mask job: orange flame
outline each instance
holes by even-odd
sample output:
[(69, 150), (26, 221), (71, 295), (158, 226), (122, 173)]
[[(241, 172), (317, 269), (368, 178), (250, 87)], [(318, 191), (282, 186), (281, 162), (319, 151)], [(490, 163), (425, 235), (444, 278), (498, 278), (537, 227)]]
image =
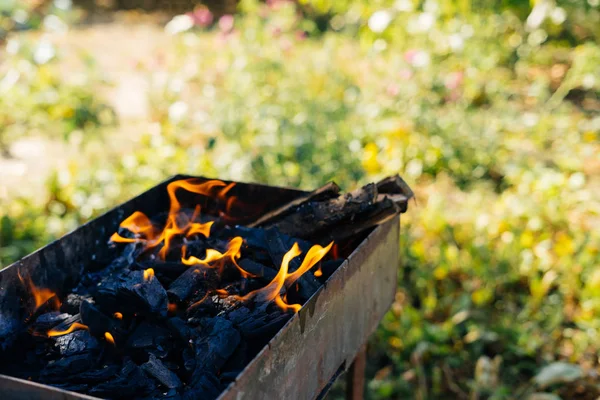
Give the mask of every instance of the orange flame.
[(238, 265), (237, 261), (241, 256), (241, 247), (243, 243), (243, 239), (239, 236), (231, 239), (228, 245), (226, 252), (222, 253), (214, 249), (207, 249), (205, 259), (200, 259), (194, 256), (190, 256), (189, 258), (182, 257), (181, 262), (186, 265), (192, 266), (199, 265), (209, 268), (213, 268), (217, 265), (223, 266), (223, 263), (210, 265), (213, 263), (220, 261), (231, 260), (244, 278), (253, 276)]
[(60, 336), (68, 334), (78, 329), (82, 329), (89, 330), (88, 326), (85, 325), (80, 323), (74, 322), (68, 329), (61, 331), (57, 331), (59, 330), (52, 329), (47, 332), (48, 337)]
[(288, 304), (286, 293), (282, 297), (281, 292), (284, 287), (287, 289), (294, 284), (296, 280), (312, 267), (325, 256), (332, 246), (333, 242), (325, 248), (319, 245), (312, 246), (307, 253), (300, 267), (292, 273), (288, 273), (290, 263), (292, 259), (298, 256), (302, 253), (296, 242), (289, 251), (284, 255), (280, 269), (274, 279), (266, 286), (260, 289), (254, 291), (240, 298), (243, 302), (257, 296), (263, 301), (274, 301), (283, 310), (296, 312), (301, 308), (301, 304)]
[(113, 314), (114, 318), (115, 318), (119, 320), (121, 320), (123, 317), (122, 313), (118, 312), (116, 312)]
[(28, 279), (23, 278), (19, 271), (17, 271), (17, 275), (20, 280), (24, 285), (28, 286), (29, 290), (33, 297), (35, 303), (34, 312), (39, 309), (42, 305), (46, 304), (50, 299), (53, 299), (51, 305), (54, 309), (58, 309), (61, 304), (55, 293), (49, 289), (37, 287), (32, 281), (31, 277), (26, 278)]
[(115, 343), (113, 335), (109, 332), (105, 332), (104, 336), (106, 340), (112, 344), (113, 345), (115, 345)]
[(180, 214), (181, 205), (176, 196), (177, 189), (182, 189), (206, 196), (213, 196), (215, 189), (225, 187), (215, 195), (224, 197), (234, 184), (226, 185), (223, 181), (213, 180), (200, 183), (194, 183), (194, 179), (189, 179), (171, 182), (167, 187), (170, 203), (169, 213), (163, 230), (159, 232), (153, 225), (147, 216), (139, 211), (135, 212), (121, 223), (120, 227), (135, 233), (136, 239), (125, 238), (116, 233), (111, 236), (110, 240), (114, 242), (126, 243), (139, 242), (145, 243), (146, 249), (154, 248), (162, 243), (163, 245), (158, 254), (163, 261), (169, 250), (173, 238), (178, 235), (189, 237), (196, 234), (201, 234), (209, 238), (212, 221), (205, 223), (194, 222), (199, 216), (201, 207), (197, 206), (191, 219), (181, 221), (184, 215)]
[(149, 268), (143, 271), (143, 277), (144, 281), (150, 281), (155, 275), (153, 268)]
[(314, 272), (314, 276), (317, 277), (317, 278), (322, 276), (323, 274), (321, 266), (319, 266), (319, 268)]

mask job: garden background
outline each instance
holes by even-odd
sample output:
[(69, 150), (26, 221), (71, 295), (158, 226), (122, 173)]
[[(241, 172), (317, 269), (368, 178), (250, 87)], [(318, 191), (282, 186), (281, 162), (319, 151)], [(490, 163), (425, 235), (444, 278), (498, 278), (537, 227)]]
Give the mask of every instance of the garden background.
[(111, 1), (101, 1), (94, 14), (86, 14), (68, 0), (0, 0), (0, 268), (176, 172), (310, 189), (332, 179), (346, 189), (399, 172), (418, 196), (403, 219), (397, 299), (369, 344), (367, 398), (544, 399), (596, 399), (600, 394), (599, 361), (600, 331), (600, 0), (505, 0), (493, 2), (464, 0), (304, 0), (293, 2), (242, 0), (233, 14), (201, 7), (181, 16), (105, 11)]

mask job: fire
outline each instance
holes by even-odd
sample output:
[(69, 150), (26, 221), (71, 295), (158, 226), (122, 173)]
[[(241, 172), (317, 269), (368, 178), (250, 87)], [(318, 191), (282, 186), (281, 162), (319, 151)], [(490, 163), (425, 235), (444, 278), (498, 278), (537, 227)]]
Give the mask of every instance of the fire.
[[(145, 244), (147, 250), (158, 246), (163, 245), (158, 254), (160, 259), (164, 260), (169, 250), (172, 240), (178, 235), (189, 237), (199, 234), (209, 237), (213, 221), (204, 223), (194, 222), (198, 219), (200, 212), (200, 206), (197, 206), (191, 218), (183, 218), (186, 216), (181, 212), (181, 205), (175, 194), (180, 189), (210, 197), (224, 198), (234, 184), (226, 185), (223, 181), (213, 180), (200, 183), (194, 183), (195, 179), (186, 179), (172, 182), (166, 186), (170, 201), (170, 208), (166, 223), (162, 231), (156, 229), (148, 217), (139, 211), (135, 212), (121, 223), (120, 227), (126, 229), (135, 234), (135, 238), (126, 238), (116, 233), (111, 236), (110, 240), (114, 242), (127, 243), (140, 242)], [(234, 201), (232, 196), (227, 202)]]
[[(205, 259), (200, 259), (191, 255), (189, 258), (182, 257), (181, 261), (183, 264), (191, 266), (200, 265), (206, 268), (213, 268), (217, 265), (221, 268), (224, 266), (223, 261), (230, 260), (237, 268), (243, 277), (247, 278), (252, 276), (251, 274), (244, 270), (238, 265), (237, 261), (241, 256), (241, 247), (243, 243), (243, 239), (238, 236), (230, 240), (226, 252), (222, 253), (214, 249), (207, 249)], [(221, 263), (216, 263), (217, 261), (221, 261)]]
[(121, 320), (123, 317), (122, 313), (118, 312), (116, 312), (113, 314), (114, 318), (115, 318), (119, 320)]
[(321, 266), (319, 266), (319, 268), (314, 272), (314, 276), (317, 277), (317, 278), (322, 276), (323, 274)]
[(68, 334), (78, 329), (83, 329), (87, 330), (90, 329), (86, 325), (79, 323), (75, 322), (68, 329), (61, 331), (57, 331), (59, 330), (52, 329), (47, 332), (48, 337), (60, 336)]
[(334, 242), (325, 247), (318, 245), (312, 246), (307, 253), (301, 265), (295, 272), (288, 273), (290, 261), (302, 253), (296, 242), (289, 251), (284, 255), (280, 269), (274, 279), (265, 287), (252, 292), (239, 299), (244, 301), (258, 296), (261, 301), (274, 301), (282, 310), (296, 312), (301, 308), (301, 304), (288, 304), (286, 294), (280, 295), (284, 286), (286, 290), (294, 284), (296, 280), (323, 258), (331, 248)]
[(104, 336), (106, 340), (112, 344), (113, 345), (115, 345), (115, 343), (113, 335), (109, 332), (105, 332)]
[(153, 268), (149, 268), (145, 270), (144, 269), (143, 275), (144, 281), (150, 281), (155, 275), (154, 270)]
[(31, 277), (26, 278), (28, 279), (23, 278), (19, 271), (17, 271), (18, 277), (22, 283), (28, 287), (30, 292), (34, 299), (35, 304), (34, 311), (38, 310), (41, 306), (45, 304), (51, 299), (52, 299), (51, 305), (54, 309), (58, 309), (61, 304), (55, 293), (49, 289), (37, 287), (32, 281)]

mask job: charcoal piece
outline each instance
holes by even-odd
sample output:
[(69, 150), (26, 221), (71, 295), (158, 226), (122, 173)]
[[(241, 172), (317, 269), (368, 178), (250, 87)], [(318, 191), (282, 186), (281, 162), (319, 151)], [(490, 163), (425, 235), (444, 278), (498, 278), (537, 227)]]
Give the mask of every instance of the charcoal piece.
[(338, 259), (336, 260), (331, 260), (325, 261), (321, 263), (321, 269), (322, 275), (319, 279), (325, 280), (330, 277), (345, 260), (346, 259)]
[(291, 213), (273, 224), (267, 224), (266, 226), (276, 227), (283, 233), (293, 237), (304, 238), (310, 238), (325, 230), (335, 227), (342, 221), (351, 219), (371, 205), (376, 202), (378, 193), (376, 186), (371, 183), (360, 188), (354, 191), (340, 196), (334, 199), (320, 202), (312, 202), (306, 203), (295, 209), (295, 212)]
[(250, 359), (248, 352), (249, 348), (248, 344), (246, 340), (241, 340), (239, 345), (229, 359), (222, 368), (220, 377), (222, 377), (225, 372), (229, 372), (233, 371), (237, 373), (244, 369)]
[(11, 347), (18, 336), (17, 333), (21, 328), (22, 322), (22, 317), (20, 314), (20, 303), (16, 288), (20, 285), (13, 284), (5, 277), (0, 277), (0, 350), (6, 350)]
[(121, 367), (115, 364), (111, 364), (109, 365), (105, 365), (101, 368), (89, 370), (69, 377), (70, 381), (74, 382), (93, 383), (106, 381), (116, 376), (120, 372)]
[(243, 370), (239, 369), (241, 370), (234, 370), (221, 373), (219, 377), (220, 377), (221, 381), (226, 382), (233, 382), (241, 372)]
[(125, 398), (133, 396), (137, 397), (145, 395), (153, 391), (156, 387), (153, 381), (145, 374), (143, 370), (130, 360), (127, 360), (119, 373), (115, 378), (101, 383), (90, 389), (89, 394), (94, 396), (112, 398)]
[(74, 323), (81, 323), (81, 315), (79, 314), (79, 310), (77, 310), (77, 313), (68, 317), (58, 324), (53, 327), (52, 330), (59, 331), (65, 331), (69, 329)]
[(130, 335), (127, 341), (127, 347), (134, 349), (153, 349), (159, 347), (164, 348), (168, 347), (168, 343), (170, 338), (170, 334), (168, 330), (160, 326), (143, 321)]
[(168, 300), (166, 291), (155, 277), (144, 278), (144, 271), (131, 271), (127, 270), (120, 274), (117, 274), (107, 277), (98, 288), (95, 298), (100, 308), (107, 310), (116, 310), (114, 311), (142, 314), (154, 314), (166, 317), (168, 308)]
[(96, 361), (96, 357), (90, 352), (80, 354), (76, 354), (68, 357), (63, 357), (57, 360), (49, 362), (45, 368), (40, 372), (40, 379), (43, 381), (55, 381), (60, 380), (64, 381), (65, 377), (80, 373), (93, 367)]
[(270, 313), (262, 309), (256, 309), (244, 315), (234, 315), (235, 323), (242, 335), (247, 338), (254, 338), (275, 333), (280, 330), (291, 317), (291, 314), (278, 311), (274, 311)]
[(174, 336), (178, 338), (182, 343), (187, 344), (191, 336), (191, 328), (187, 325), (185, 321), (178, 317), (173, 317), (168, 320), (166, 324), (169, 329), (173, 332)]
[(97, 351), (99, 348), (99, 343), (96, 338), (91, 335), (87, 330), (78, 330), (65, 335), (56, 337), (55, 346), (60, 354), (65, 357), (66, 357), (87, 352)]
[(87, 301), (83, 301), (80, 306), (80, 312), (82, 323), (87, 326), (92, 334), (96, 336), (104, 336), (105, 332), (109, 332), (114, 333), (116, 330), (116, 323), (115, 319), (108, 316), (103, 313), (95, 306)]
[(177, 277), (188, 269), (189, 269), (189, 266), (180, 262), (162, 261), (154, 260), (150, 261), (149, 260), (140, 262), (135, 265), (134, 268), (142, 270), (152, 268), (157, 274), (161, 274), (173, 278)]
[(226, 362), (236, 349), (240, 341), (240, 334), (230, 321), (221, 317), (214, 317), (204, 327), (201, 332), (198, 332), (198, 337), (194, 340), (196, 361), (196, 372), (202, 373), (207, 371), (216, 373)]
[(276, 209), (265, 214), (255, 221), (247, 225), (252, 227), (271, 224), (285, 216), (292, 213), (300, 206), (308, 202), (326, 200), (337, 197), (339, 194), (340, 188), (334, 182), (330, 182), (304, 196), (297, 198), (286, 204)]
[(93, 298), (89, 295), (81, 295), (72, 293), (67, 295), (67, 296), (62, 302), (60, 310), (64, 313), (75, 314), (79, 313), (80, 306), (83, 301), (87, 301), (93, 304), (94, 302)]
[(209, 316), (211, 317), (223, 312), (227, 312), (235, 308), (240, 302), (236, 296), (221, 297), (217, 295), (213, 295), (204, 298), (199, 301), (194, 303), (185, 311), (188, 318), (188, 323), (190, 318), (200, 318)]
[(194, 349), (190, 346), (183, 349), (182, 354), (182, 358), (184, 362), (184, 369), (189, 373), (195, 370), (196, 362)]
[(335, 230), (328, 231), (320, 235), (315, 236), (317, 242), (325, 245), (332, 241), (337, 242), (341, 242), (354, 236), (370, 228), (383, 223), (392, 218), (396, 217), (400, 212), (400, 207), (389, 198), (385, 197), (384, 199), (368, 206), (361, 213), (357, 214), (355, 221), (346, 221), (337, 225)]
[(215, 281), (218, 281), (218, 277), (217, 273), (214, 269), (204, 268), (200, 266), (191, 266), (176, 279), (176, 280), (171, 283), (167, 292), (171, 298), (179, 302), (185, 301), (194, 293), (198, 293), (200, 297), (205, 295), (209, 284)]
[(394, 201), (400, 208), (402, 212), (406, 212), (407, 208), (408, 201), (410, 198), (414, 198), (414, 193), (406, 183), (399, 175), (395, 175), (386, 178), (376, 183), (378, 193), (383, 194), (388, 194), (395, 198)]
[[(267, 242), (269, 253), (276, 268), (279, 269), (281, 265), (284, 255), (290, 250), (293, 245), (277, 228), (270, 228), (265, 230), (265, 235)], [(299, 288), (298, 293), (304, 301), (311, 297), (321, 285), (311, 273), (306, 273), (298, 278)], [(289, 264), (289, 272), (294, 272), (300, 267), (302, 262), (300, 257), (294, 257)]]
[(51, 329), (55, 326), (63, 322), (71, 316), (70, 314), (66, 313), (61, 313), (57, 311), (53, 311), (40, 315), (31, 326), (32, 329), (39, 332), (46, 332)]
[(244, 306), (241, 306), (227, 313), (227, 317), (234, 325), (238, 326), (253, 317), (250, 309)]
[(199, 399), (208, 400), (217, 398), (221, 394), (222, 390), (218, 377), (213, 372), (199, 371), (195, 375), (190, 383), (186, 388), (183, 394), (183, 400), (195, 400)]
[(161, 361), (151, 354), (149, 358), (149, 361), (141, 366), (144, 371), (150, 376), (157, 380), (161, 384), (169, 389), (178, 389), (182, 387), (182, 383), (176, 374), (168, 369)]
[(269, 282), (273, 280), (277, 274), (276, 270), (254, 261), (248, 258), (245, 258), (238, 261), (239, 266), (246, 271), (256, 277)]

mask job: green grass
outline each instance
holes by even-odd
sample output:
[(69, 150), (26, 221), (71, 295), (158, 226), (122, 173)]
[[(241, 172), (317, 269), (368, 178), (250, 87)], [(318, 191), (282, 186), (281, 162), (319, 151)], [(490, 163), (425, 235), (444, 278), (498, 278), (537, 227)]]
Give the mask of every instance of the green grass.
[[(90, 109), (88, 122), (78, 125), (85, 137), (80, 154), (53, 175), (44, 194), (33, 199), (12, 199), (0, 209), (0, 262), (5, 265), (69, 229), (176, 172), (311, 188), (333, 178), (346, 189), (398, 172), (412, 185), (418, 198), (403, 218), (402, 257), (396, 300), (370, 344), (368, 398), (524, 398), (536, 392), (554, 393), (562, 398), (597, 397), (600, 314), (599, 234), (600, 190), (600, 50), (597, 41), (598, 6), (560, 2), (537, 27), (526, 24), (532, 6), (504, 4), (500, 9), (482, 11), (469, 2), (441, 2), (437, 9), (431, 4), (405, 12), (386, 4), (354, 1), (334, 9), (330, 3), (313, 1), (302, 7), (303, 18), (288, 3), (271, 10), (247, 1), (232, 33), (222, 34), (217, 28), (183, 33), (173, 37), (166, 83), (154, 85), (150, 95), (154, 125), (149, 131), (135, 132), (135, 140), (115, 138), (110, 118), (100, 117), (106, 108), (92, 89), (103, 84), (91, 72), (87, 89), (70, 90), (57, 83), (58, 99), (50, 109), (23, 100), (28, 114), (6, 130), (21, 128), (26, 135), (33, 121), (48, 121), (46, 134), (63, 141), (74, 122), (56, 117), (53, 108)], [(574, 382), (541, 384), (531, 380), (546, 366), (558, 361), (576, 364), (583, 375)], [(369, 19), (376, 10), (388, 11), (391, 21), (380, 33), (369, 28)], [(43, 87), (34, 73), (26, 93), (39, 93)], [(37, 67), (53, 75), (53, 62)], [(4, 121), (18, 111), (3, 107)], [(425, 24), (427, 29), (417, 28), (415, 20)]]

